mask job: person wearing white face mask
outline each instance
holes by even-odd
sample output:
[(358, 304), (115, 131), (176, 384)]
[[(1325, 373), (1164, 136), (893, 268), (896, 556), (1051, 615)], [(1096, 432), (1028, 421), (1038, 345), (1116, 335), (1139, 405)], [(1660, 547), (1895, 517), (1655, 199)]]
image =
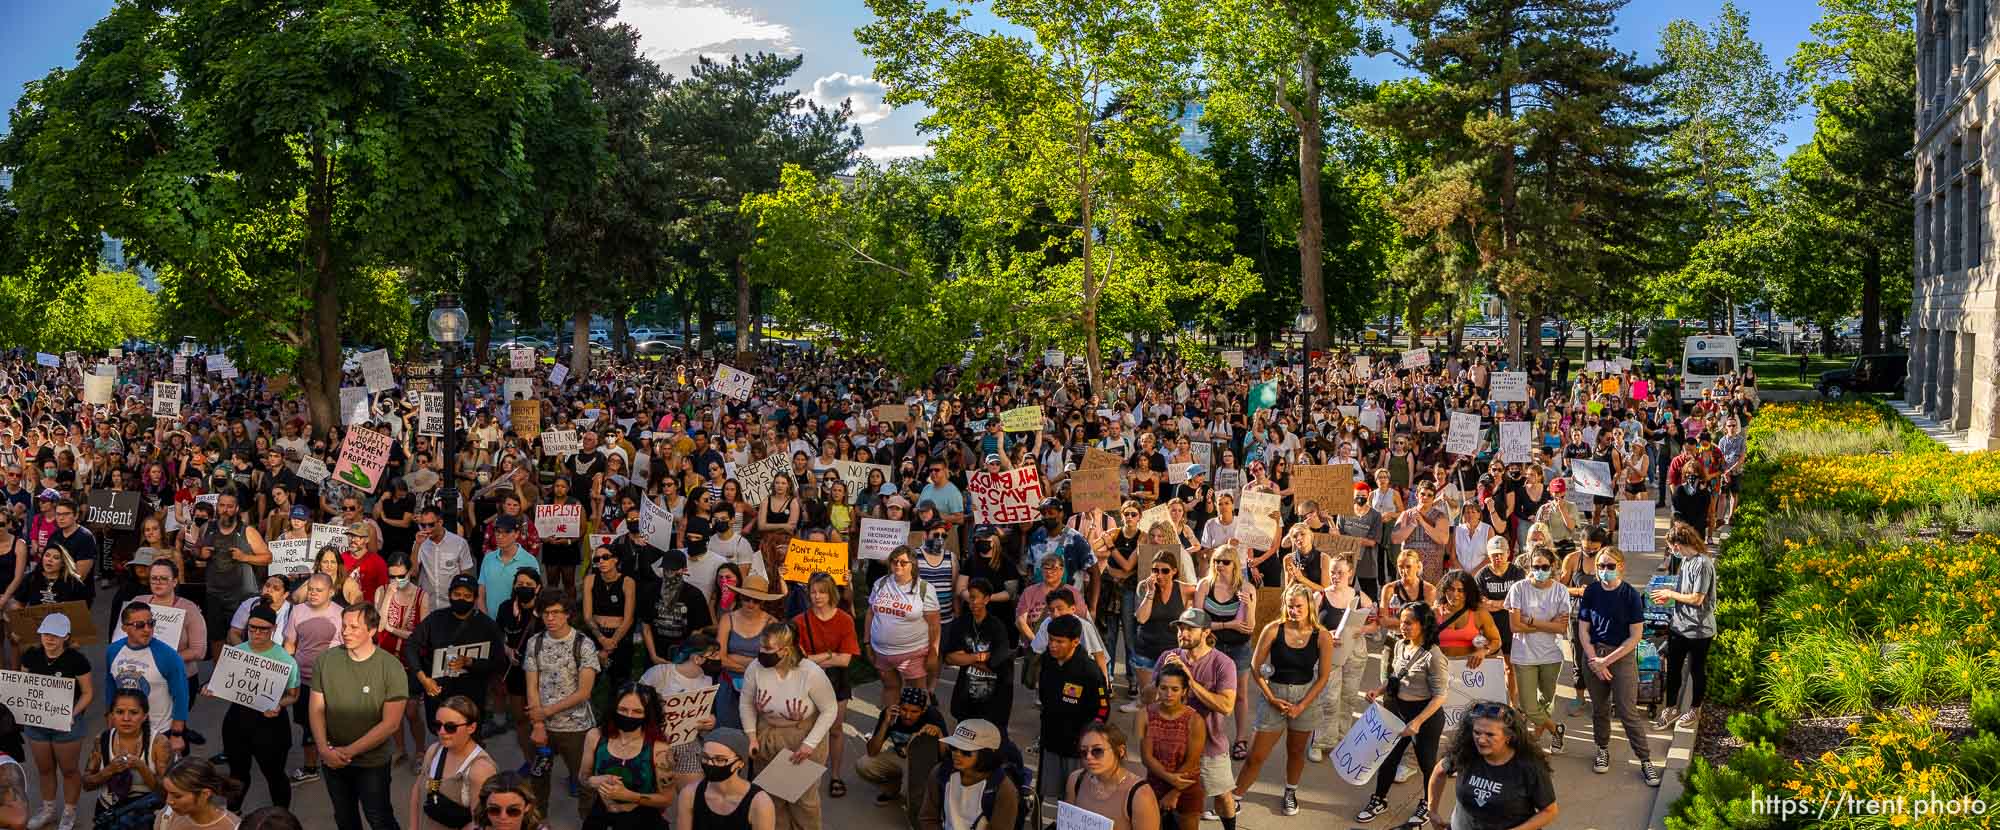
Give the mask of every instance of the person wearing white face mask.
[(1533, 740), (1550, 733), (1549, 752), (1562, 752), (1565, 728), (1550, 717), (1564, 657), (1560, 643), (1570, 624), (1570, 609), (1567, 589), (1556, 580), (1556, 554), (1549, 548), (1534, 548), (1528, 557), (1528, 577), (1509, 586), (1504, 605), (1510, 616), (1513, 646), (1511, 659), (1516, 679), (1516, 704), (1528, 725), (1534, 728)]

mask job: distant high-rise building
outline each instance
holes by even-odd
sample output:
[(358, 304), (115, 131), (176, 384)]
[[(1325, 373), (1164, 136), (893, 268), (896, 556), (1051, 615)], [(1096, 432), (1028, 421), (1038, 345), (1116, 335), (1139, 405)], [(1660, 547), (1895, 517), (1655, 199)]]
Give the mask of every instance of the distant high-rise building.
[(1209, 136), (1200, 123), (1200, 119), (1206, 107), (1202, 101), (1197, 100), (1184, 103), (1180, 106), (1176, 121), (1181, 130), (1180, 143), (1192, 156), (1203, 156), (1210, 143)]

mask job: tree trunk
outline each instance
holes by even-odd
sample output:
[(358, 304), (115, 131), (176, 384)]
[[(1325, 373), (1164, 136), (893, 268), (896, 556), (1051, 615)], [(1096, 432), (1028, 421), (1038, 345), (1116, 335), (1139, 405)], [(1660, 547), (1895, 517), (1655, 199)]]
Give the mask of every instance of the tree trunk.
[(750, 286), (745, 257), (739, 254), (734, 261), (735, 281), (735, 350), (739, 364), (746, 362), (749, 352), (750, 316)]
[(1861, 325), (1860, 330), (1862, 354), (1877, 353), (1881, 345), (1882, 252), (1879, 244), (1870, 244), (1865, 248), (1862, 266)]
[(1298, 157), (1301, 215), (1298, 235), (1301, 281), (1301, 297), (1304, 307), (1319, 320), (1320, 325), (1306, 337), (1306, 350), (1325, 349), (1329, 343), (1331, 326), (1327, 318), (1323, 274), (1324, 226), (1321, 199), (1321, 173), (1324, 138), (1320, 122), (1320, 103), (1318, 95), (1319, 66), (1310, 48), (1303, 52), (1300, 62), (1301, 101), (1294, 106), (1286, 95), (1285, 84), (1279, 83), (1277, 94), (1280, 105), (1290, 115), (1299, 134)]
[(1092, 394), (1101, 395), (1105, 393), (1101, 346), (1098, 329), (1098, 300), (1100, 285), (1094, 272), (1094, 211), (1093, 194), (1090, 178), (1090, 143), (1089, 124), (1087, 120), (1078, 126), (1077, 137), (1079, 171), (1077, 188), (1080, 202), (1079, 224), (1080, 228), (1083, 302), (1083, 323), (1086, 334), (1086, 358)]
[(633, 355), (629, 342), (627, 320), (628, 312), (621, 306), (612, 313), (609, 333), (615, 353), (629, 358)]
[(704, 351), (717, 349), (719, 345), (716, 341), (716, 315), (711, 297), (706, 296), (706, 292), (701, 292), (698, 301), (699, 348)]
[(338, 277), (331, 252), (331, 230), (333, 207), (331, 159), (325, 149), (325, 138), (316, 138), (312, 149), (313, 182), (309, 187), (307, 208), (308, 246), (312, 264), (312, 303), (301, 328), (304, 335), (300, 357), (304, 370), (304, 391), (314, 431), (323, 436), (341, 423), (338, 401), (341, 372)]
[(1837, 350), (1837, 340), (1834, 321), (1830, 320), (1821, 320), (1820, 326), (1823, 355), (1828, 358), (1835, 357)]
[(486, 279), (476, 269), (468, 268), (461, 287), (462, 307), (468, 315), (474, 366), (484, 366), (488, 357), (493, 325), (492, 305)]
[(572, 351), (570, 363), (570, 372), (580, 383), (586, 377), (589, 366), (589, 329), (592, 315), (589, 309), (580, 309), (574, 313), (572, 325)]

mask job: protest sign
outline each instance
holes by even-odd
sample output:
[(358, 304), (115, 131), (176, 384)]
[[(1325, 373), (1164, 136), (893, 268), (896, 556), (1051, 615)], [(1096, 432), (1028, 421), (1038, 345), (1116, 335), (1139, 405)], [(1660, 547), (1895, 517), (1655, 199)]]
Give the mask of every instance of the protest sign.
[(84, 375), (84, 403), (91, 405), (109, 405), (115, 383), (116, 377), (96, 374)]
[(1363, 549), (1363, 544), (1366, 540), (1359, 537), (1348, 536), (1337, 533), (1313, 533), (1313, 549), (1324, 554), (1334, 555), (1351, 554), (1359, 555)]
[(756, 380), (755, 376), (746, 373), (725, 364), (718, 364), (716, 370), (712, 386), (716, 392), (740, 401), (747, 400)]
[(74, 724), (76, 680), (72, 678), (15, 671), (0, 671), (0, 703), (10, 711), (19, 725), (30, 726), (62, 732), (70, 730)]
[(322, 483), (330, 474), (330, 470), (323, 461), (313, 456), (306, 456), (300, 459), (300, 465), (297, 472), (301, 478), (316, 485)]
[(1364, 785), (1373, 779), (1378, 769), (1399, 740), (1406, 723), (1377, 702), (1370, 706), (1360, 719), (1354, 723), (1330, 757), (1338, 775), (1350, 784)]
[(149, 603), (154, 619), (154, 627), (153, 636), (163, 643), (175, 648), (179, 648), (181, 632), (184, 626), (187, 613), (186, 609), (154, 603)]
[(1079, 471), (1106, 468), (1118, 468), (1122, 462), (1116, 454), (1096, 447), (1086, 447), (1082, 461), (1079, 465)]
[(529, 369), (535, 364), (535, 352), (533, 348), (523, 347), (517, 347), (509, 349), (510, 370), (524, 370)]
[(1620, 391), (1620, 380), (1617, 378), (1605, 378), (1600, 385), (1601, 394), (1614, 396), (1618, 395)]
[(204, 356), (206, 372), (217, 372), (229, 365), (231, 362), (225, 353), (212, 353)]
[(1070, 474), (1072, 508), (1079, 513), (1096, 509), (1114, 511), (1120, 506), (1120, 471), (1116, 466), (1077, 470)]
[(157, 418), (176, 418), (180, 416), (181, 393), (182, 387), (180, 383), (164, 382), (156, 382), (152, 384), (153, 396), (151, 414)]
[(1608, 498), (1614, 495), (1611, 471), (1608, 462), (1595, 461), (1583, 459), (1572, 459), (1571, 464), (1571, 482), (1574, 491)]
[(267, 712), (277, 708), (290, 683), (292, 668), (281, 661), (251, 653), (242, 647), (231, 647), (224, 650), (217, 661), (206, 689), (214, 696), (259, 712)]
[(389, 353), (383, 348), (359, 354), (360, 364), (367, 390), (372, 393), (378, 393), (396, 386), (389, 358)]
[(366, 422), (370, 416), (370, 410), (368, 390), (363, 387), (342, 387), (339, 391), (342, 425), (351, 425)]
[(1000, 413), (1001, 426), (1005, 432), (1039, 432), (1043, 426), (1043, 411), (1040, 405), (1013, 408)]
[(1224, 350), (1221, 355), (1224, 364), (1230, 368), (1235, 369), (1240, 369), (1244, 367), (1245, 363), (1245, 356), (1243, 351), (1239, 350)]
[(1489, 398), (1495, 402), (1525, 402), (1529, 400), (1526, 372), (1496, 372), (1491, 375)]
[(1187, 463), (1169, 463), (1168, 468), (1168, 474), (1167, 483), (1176, 485), (1186, 483), (1188, 476), (1188, 470), (1194, 462)]
[(8, 611), (6, 617), (10, 632), (17, 643), (28, 644), (38, 643), (38, 629), (42, 620), (50, 614), (61, 613), (68, 617), (72, 623), (71, 646), (82, 646), (104, 643), (85, 603), (79, 600), (69, 602), (33, 605)]
[(389, 458), (391, 443), (391, 436), (360, 426), (350, 427), (343, 442), (340, 454), (333, 468), (333, 479), (369, 493), (375, 492), (381, 484), (380, 478)]
[(1235, 494), (1243, 488), (1243, 471), (1235, 468), (1223, 468), (1214, 470), (1212, 477), (1216, 493), (1228, 493)]
[(782, 577), (785, 581), (803, 584), (809, 581), (815, 572), (829, 573), (837, 585), (847, 585), (849, 568), (846, 542), (819, 542), (793, 538), (788, 542), (784, 558), (784, 567)]
[(1066, 801), (1058, 801), (1056, 830), (1112, 830), (1114, 823), (1110, 818), (1077, 806)]
[(316, 557), (319, 552), (330, 546), (344, 551), (347, 547), (346, 526), (338, 524), (324, 523), (313, 523), (310, 528), (310, 548), (312, 555)]
[(1065, 356), (1063, 350), (1052, 349), (1044, 351), (1043, 356), (1044, 365), (1053, 368), (1061, 368), (1065, 360)]
[(580, 538), (582, 529), (582, 506), (573, 504), (541, 504), (535, 506), (535, 527), (538, 534), (544, 539), (555, 538), (564, 538), (573, 539)]
[(877, 405), (872, 411), (872, 417), (875, 422), (882, 424), (904, 423), (910, 421), (910, 407), (906, 405), (885, 405)]
[(522, 400), (532, 400), (536, 398), (533, 377), (508, 377), (503, 382), (503, 399), (510, 402), (518, 402)]
[(791, 466), (789, 453), (777, 453), (738, 468), (732, 476), (737, 479), (743, 498), (751, 504), (760, 504), (769, 497), (775, 475), (790, 473)]
[(1345, 464), (1327, 465), (1301, 465), (1294, 468), (1292, 482), (1295, 502), (1303, 512), (1305, 502), (1315, 502), (1319, 509), (1340, 516), (1349, 515), (1353, 494), (1353, 470), (1351, 465)]
[(446, 415), (444, 397), (441, 392), (418, 392), (416, 395), (419, 413), (418, 424), (418, 435), (442, 438), (445, 428)]
[[(880, 472), (885, 483), (893, 480), (891, 468), (885, 465), (879, 465), (853, 461), (838, 460), (831, 463), (833, 468), (847, 490), (846, 504), (855, 504), (863, 491), (867, 489), (871, 472)], [(821, 493), (822, 499), (830, 499), (832, 493)]]
[(1206, 441), (1190, 443), (1190, 452), (1195, 462), (1201, 464), (1205, 469), (1212, 470), (1214, 466), (1213, 457), (1214, 459), (1213, 444)]
[(997, 472), (975, 471), (968, 478), (968, 489), (976, 524), (1014, 524), (1034, 521), (1037, 516), (1037, 508), (1043, 497), (1043, 490), (1035, 468), (1030, 466)]
[(1649, 399), (1650, 393), (1650, 385), (1648, 381), (1643, 379), (1636, 379), (1631, 382), (1631, 397), (1636, 401), (1645, 401)]
[(1464, 456), (1473, 456), (1477, 454), (1480, 442), (1481, 420), (1477, 413), (1450, 412), (1450, 426), (1445, 448), (1447, 453)]
[(570, 371), (568, 365), (559, 363), (554, 365), (549, 374), (547, 380), (549, 385), (554, 388), (560, 388), (564, 386)]
[(444, 646), (437, 648), (433, 654), (430, 676), (434, 679), (447, 679), (464, 675), (465, 671), (453, 668), (452, 664), (464, 659), (475, 660), (487, 658), (490, 654), (490, 642), (481, 642), (468, 644)]
[(809, 790), (817, 786), (826, 771), (825, 765), (814, 761), (793, 762), (791, 752), (779, 752), (775, 757), (761, 766), (753, 784), (777, 799), (786, 802), (796, 802)]
[(910, 522), (863, 517), (860, 524), (859, 545), (859, 558), (866, 560), (885, 560), (895, 548), (906, 543), (910, 534)]
[(1170, 524), (1172, 520), (1170, 505), (1163, 503), (1147, 509), (1142, 513), (1139, 524), (1142, 534), (1149, 536), (1156, 525), (1165, 524)]
[(676, 693), (662, 698), (664, 745), (671, 747), (692, 741), (699, 731), (698, 726), (701, 721), (713, 713), (715, 697), (720, 687), (713, 685), (698, 689)]
[(674, 519), (673, 514), (650, 498), (641, 498), (640, 503), (641, 513), (640, 532), (645, 535), (649, 546), (662, 551), (674, 550)]
[(1619, 501), (1619, 514), (1618, 547), (1625, 553), (1656, 551), (1655, 528), (1656, 502), (1652, 499), (1648, 499), (1624, 500)]
[(1499, 423), (1499, 451), (1502, 462), (1507, 464), (1526, 463), (1530, 461), (1532, 449), (1532, 424), (1524, 421), (1511, 421)]
[(1259, 551), (1266, 549), (1276, 541), (1279, 530), (1279, 519), (1276, 515), (1282, 510), (1282, 497), (1275, 493), (1247, 490), (1240, 495), (1238, 512), (1239, 522), (1237, 539)]
[(294, 540), (269, 540), (267, 544), (272, 556), (268, 571), (272, 574), (288, 576), (297, 576), (311, 573), (314, 553), (310, 539), (296, 539)]
[(1400, 368), (1407, 369), (1421, 369), (1429, 366), (1430, 358), (1427, 348), (1416, 348), (1401, 353)]
[(541, 411), (540, 402), (536, 400), (515, 400), (510, 406), (510, 426), (515, 435), (527, 440), (532, 440), (540, 434)]
[(1468, 668), (1465, 660), (1451, 660), (1447, 677), (1446, 703), (1439, 714), (1444, 718), (1443, 726), (1445, 734), (1450, 734), (1458, 728), (1467, 710), (1476, 702), (1507, 702), (1506, 666), (1503, 660), (1490, 658), (1481, 661), (1478, 668)]
[(171, 373), (177, 375), (184, 375), (188, 374), (187, 363), (186, 357), (179, 355), (175, 355), (172, 360)]
[(580, 449), (580, 439), (577, 430), (554, 430), (542, 433), (541, 438), (544, 454), (550, 456), (566, 456), (576, 454)]
[(60, 358), (53, 354), (38, 352), (36, 356), (37, 365), (45, 367), (56, 368), (60, 368), (61, 364)]
[(91, 490), (87, 503), (87, 523), (119, 530), (132, 530), (136, 525), (140, 503), (140, 494), (136, 491), (100, 490)]

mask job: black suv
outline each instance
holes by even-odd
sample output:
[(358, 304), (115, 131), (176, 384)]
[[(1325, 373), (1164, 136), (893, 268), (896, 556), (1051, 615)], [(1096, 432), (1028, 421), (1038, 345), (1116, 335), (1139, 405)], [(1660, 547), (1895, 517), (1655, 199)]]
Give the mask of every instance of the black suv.
[(1817, 387), (1821, 395), (1828, 399), (1839, 399), (1850, 393), (1887, 393), (1901, 390), (1907, 374), (1908, 354), (1890, 354), (1859, 355), (1849, 367), (1822, 372)]

